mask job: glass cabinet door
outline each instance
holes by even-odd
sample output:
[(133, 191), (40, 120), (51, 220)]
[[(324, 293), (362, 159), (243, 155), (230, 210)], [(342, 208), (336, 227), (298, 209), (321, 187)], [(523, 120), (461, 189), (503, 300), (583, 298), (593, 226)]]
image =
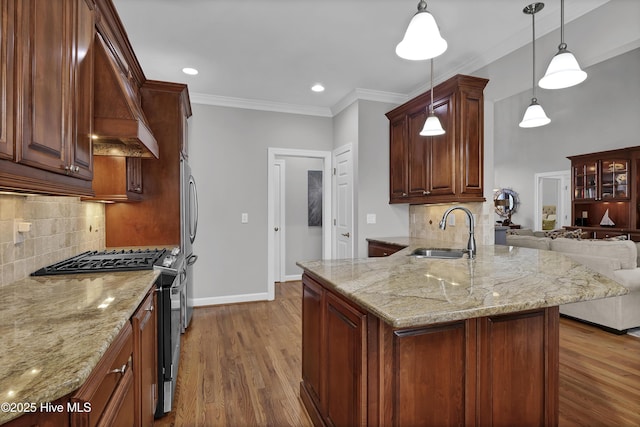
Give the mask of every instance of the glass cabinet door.
[(629, 169), (627, 160), (602, 160), (602, 169), (601, 174), (602, 180), (601, 195), (602, 199), (624, 199), (629, 198), (629, 187), (627, 179)]
[(598, 199), (598, 173), (597, 162), (592, 162), (577, 164), (574, 168), (574, 199)]

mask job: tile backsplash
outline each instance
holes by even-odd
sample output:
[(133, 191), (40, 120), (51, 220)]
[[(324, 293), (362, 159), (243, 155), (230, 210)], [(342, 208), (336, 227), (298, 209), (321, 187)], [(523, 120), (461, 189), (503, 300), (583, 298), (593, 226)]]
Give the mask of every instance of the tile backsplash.
[(431, 205), (411, 205), (409, 209), (410, 221), (410, 237), (431, 238), (437, 240), (442, 240), (466, 246), (469, 235), (469, 229), (466, 223), (466, 214), (460, 210), (453, 211), (450, 215), (455, 215), (455, 226), (448, 225), (444, 231), (439, 229), (439, 222), (447, 209), (453, 206), (464, 206), (474, 214), (475, 220), (475, 240), (478, 245), (493, 245), (495, 240), (494, 229), (494, 213), (492, 204), (479, 202), (472, 203), (441, 204)]
[[(40, 196), (9, 194), (0, 194), (0, 286), (22, 279), (38, 269), (88, 250), (103, 250), (105, 246), (105, 211), (103, 203), (81, 202), (78, 197)], [(14, 243), (14, 226), (16, 222), (30, 223), (30, 231), (20, 234), (25, 240), (19, 243)]]

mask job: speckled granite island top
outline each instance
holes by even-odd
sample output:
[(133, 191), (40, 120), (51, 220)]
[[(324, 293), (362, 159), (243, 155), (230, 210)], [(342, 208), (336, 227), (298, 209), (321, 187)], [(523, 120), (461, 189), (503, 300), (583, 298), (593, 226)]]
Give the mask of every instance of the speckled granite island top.
[(396, 238), (372, 239), (408, 246), (389, 257), (346, 260), (302, 261), (297, 263), (305, 271), (322, 279), (325, 284), (392, 326), (402, 328), (520, 311), (626, 294), (626, 288), (557, 252), (506, 246), (480, 246), (475, 260), (469, 260), (467, 256), (457, 259), (415, 258), (407, 255), (419, 247), (452, 247), (450, 243), (414, 238)]
[[(155, 271), (135, 271), (137, 272), (99, 273), (53, 276), (30, 277), (0, 288), (0, 403), (9, 402), (36, 403), (51, 402), (77, 390), (85, 381), (111, 343), (139, 305), (159, 274)], [(0, 424), (23, 414), (0, 411)]]

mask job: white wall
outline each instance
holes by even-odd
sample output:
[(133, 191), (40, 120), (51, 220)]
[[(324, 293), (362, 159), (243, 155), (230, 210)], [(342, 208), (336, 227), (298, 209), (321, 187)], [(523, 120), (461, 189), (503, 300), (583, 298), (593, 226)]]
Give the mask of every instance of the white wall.
[[(358, 120), (358, 193), (357, 202), (359, 211), (357, 216), (358, 230), (358, 242), (357, 257), (367, 257), (367, 245), (366, 238), (377, 237), (409, 236), (409, 205), (389, 205), (389, 123), (385, 113), (393, 109), (397, 105), (370, 101), (359, 101)], [(376, 224), (367, 224), (366, 217), (370, 213), (376, 215)]]
[[(190, 122), (190, 149), (189, 158), (193, 174), (198, 183), (199, 197), (199, 225), (197, 238), (194, 244), (194, 252), (200, 256), (194, 268), (195, 279), (194, 294), (195, 304), (202, 305), (245, 300), (266, 299), (267, 257), (267, 151), (268, 147), (320, 150), (332, 150), (332, 122), (329, 118), (192, 104), (193, 116)], [(248, 213), (249, 220), (248, 224), (241, 224), (241, 213)]]

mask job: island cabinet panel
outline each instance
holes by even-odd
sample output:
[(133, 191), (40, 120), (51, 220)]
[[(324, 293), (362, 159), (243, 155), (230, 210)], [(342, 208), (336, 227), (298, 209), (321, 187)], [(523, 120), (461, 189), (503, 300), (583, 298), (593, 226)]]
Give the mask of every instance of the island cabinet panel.
[(445, 130), (445, 134), (436, 136), (420, 136), (421, 131), (431, 108), (430, 91), (422, 94), (386, 114), (390, 122), (390, 203), (409, 203), (416, 204), (473, 201), (484, 201), (483, 192), (483, 90), (489, 80), (470, 76), (457, 75), (434, 88), (433, 110)]
[(467, 357), (464, 321), (436, 327), (397, 331), (393, 333), (393, 371), (392, 375), (394, 394), (393, 413), (398, 415), (392, 424), (400, 426), (430, 425), (435, 426), (465, 426), (465, 388)]
[(395, 328), (333, 291), (331, 286), (305, 272), (303, 276), (303, 364), (301, 398), (316, 426), (535, 426), (558, 426), (559, 315), (558, 307), (547, 308), (403, 328)]
[(519, 314), (487, 317), (479, 319), (479, 335), (482, 339), (479, 354), (479, 377), (477, 403), (478, 419), (481, 425), (506, 426), (510, 425), (529, 426), (558, 425), (558, 382), (559, 360), (558, 307)]
[(344, 426), (367, 426), (365, 401), (366, 395), (366, 314), (340, 297), (326, 290), (312, 278), (305, 276), (303, 280), (303, 340), (301, 396), (315, 425)]

